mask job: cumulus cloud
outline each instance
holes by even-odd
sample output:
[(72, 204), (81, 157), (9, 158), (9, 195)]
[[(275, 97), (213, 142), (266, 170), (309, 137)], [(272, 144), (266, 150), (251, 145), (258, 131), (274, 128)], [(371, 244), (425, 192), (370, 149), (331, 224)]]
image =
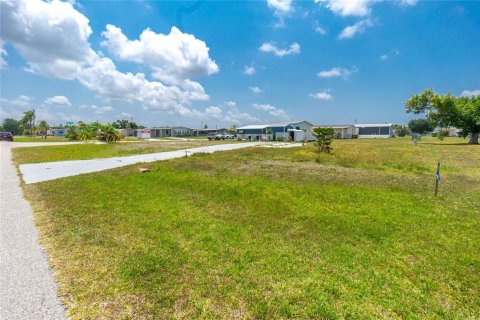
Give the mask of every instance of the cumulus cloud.
[(368, 16), (371, 12), (371, 7), (375, 2), (379, 2), (381, 0), (353, 0), (355, 1), (349, 0), (315, 0), (315, 2), (323, 5), (329, 9), (336, 14), (343, 16)]
[(355, 36), (356, 34), (363, 33), (367, 27), (369, 27), (373, 25), (372, 21), (370, 19), (367, 19), (359, 21), (358, 22), (350, 26), (345, 27), (339, 35), (339, 39), (349, 39)]
[(471, 90), (473, 91), (468, 90), (464, 90), (461, 94), (462, 97), (469, 97), (476, 96), (480, 96), (480, 89), (476, 90)]
[(71, 106), (71, 103), (67, 97), (63, 96), (55, 96), (45, 99), (44, 103), (50, 105), (56, 105), (67, 106)]
[(113, 107), (109, 106), (100, 106), (92, 105), (91, 108), (92, 109), (94, 110), (94, 114), (99, 115), (106, 113), (104, 112), (109, 112), (114, 111)]
[(32, 98), (28, 96), (24, 95), (20, 95), (20, 96), (10, 102), (10, 104), (15, 106), (22, 107), (30, 107), (31, 105)]
[[(2, 0), (0, 10), (2, 23), (1, 34), (2, 41), (9, 43), (26, 59), (30, 71), (55, 78), (76, 80), (95, 93), (109, 100), (119, 100), (135, 103), (149, 110), (158, 110), (185, 116), (195, 116), (199, 113), (189, 106), (195, 101), (208, 100), (209, 98), (200, 84), (185, 77), (211, 74), (219, 71), (218, 67), (208, 56), (208, 49), (204, 42), (173, 28), (169, 35), (158, 35), (148, 30), (143, 32), (140, 40), (130, 41), (120, 31), (113, 26), (107, 31), (111, 37), (106, 40), (109, 46), (118, 45), (118, 56), (128, 60), (144, 63), (151, 67), (161, 81), (150, 81), (141, 73), (122, 72), (118, 70), (112, 60), (92, 50), (87, 39), (92, 32), (87, 18), (68, 3), (55, 0), (48, 2), (37, 0)], [(166, 57), (165, 50), (158, 53), (146, 48), (146, 44), (158, 45), (159, 42), (171, 47), (172, 57)], [(185, 52), (179, 52), (179, 43), (184, 46)]]
[(216, 106), (210, 106), (205, 109), (205, 115), (211, 118), (219, 120), (222, 118), (222, 110), (220, 107)]
[(349, 69), (337, 67), (335, 67), (328, 70), (320, 71), (317, 75), (318, 77), (325, 78), (330, 78), (341, 77), (346, 80), (350, 77), (350, 75), (357, 71), (356, 67)]
[(297, 43), (293, 43), (287, 48), (279, 48), (273, 43), (264, 43), (260, 46), (259, 50), (263, 52), (269, 53), (273, 53), (275, 55), (279, 57), (282, 57), (287, 55), (298, 54), (300, 53), (300, 45)]
[(290, 12), (292, 9), (291, 2), (293, 1), (289, 0), (267, 0), (267, 5), (274, 10), (278, 14), (282, 13), (283, 14)]
[[(237, 124), (242, 123), (246, 123), (259, 121), (259, 119), (249, 113), (240, 111), (236, 105), (235, 101), (229, 101), (225, 102), (223, 106), (211, 106), (207, 107), (203, 113), (203, 115), (216, 120), (232, 122)], [(225, 113), (223, 109), (225, 107), (229, 108)]]
[(170, 33), (166, 35), (162, 34), (158, 34), (148, 29), (144, 30), (141, 34), (138, 40), (129, 40), (124, 34), (121, 29), (113, 25), (108, 24), (105, 31), (101, 34), (107, 39), (102, 42), (102, 46), (107, 47), (111, 53), (121, 60), (129, 61), (141, 64), (148, 65), (153, 71), (153, 77), (168, 83), (177, 83), (192, 78), (216, 73), (220, 70), (218, 66), (209, 56), (209, 49), (204, 41), (198, 40), (193, 35), (182, 33), (177, 27), (172, 27)]
[(254, 87), (249, 87), (249, 88), (253, 93), (258, 94), (262, 92), (262, 90), (257, 86), (252, 86)]
[(245, 66), (244, 69), (244, 74), (248, 75), (252, 75), (255, 74), (256, 70), (253, 66)]
[(87, 18), (73, 8), (71, 4), (55, 0), (51, 2), (46, 2), (38, 0), (31, 1), (19, 0), (3, 0), (0, 4), (0, 13), (2, 22), (1, 35), (2, 40), (11, 44), (27, 61), (29, 71), (46, 75), (52, 77), (64, 79), (74, 79), (79, 68), (89, 62), (95, 55), (87, 40), (92, 32)]
[(329, 93), (327, 92), (330, 90), (325, 90), (327, 89), (323, 90), (323, 91), (311, 94), (309, 94), (309, 96), (315, 99), (322, 100), (332, 100), (335, 98)]
[(256, 103), (252, 105), (255, 109), (263, 111), (276, 118), (283, 119), (288, 119), (290, 118), (288, 114), (282, 109), (276, 107), (269, 104), (256, 104)]

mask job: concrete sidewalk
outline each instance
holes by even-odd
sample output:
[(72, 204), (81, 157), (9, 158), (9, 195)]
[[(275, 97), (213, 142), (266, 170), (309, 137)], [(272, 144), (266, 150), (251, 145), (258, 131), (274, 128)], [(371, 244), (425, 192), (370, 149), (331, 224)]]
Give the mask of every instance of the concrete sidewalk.
[[(54, 280), (52, 271), (49, 265), (47, 255), (38, 243), (38, 234), (34, 225), (32, 208), (28, 202), (24, 199), (16, 169), (11, 160), (11, 148), (18, 144), (1, 141), (0, 146), (0, 289), (0, 319), (66, 319), (65, 311), (57, 295), (57, 286)], [(38, 142), (33, 146), (42, 146)]]

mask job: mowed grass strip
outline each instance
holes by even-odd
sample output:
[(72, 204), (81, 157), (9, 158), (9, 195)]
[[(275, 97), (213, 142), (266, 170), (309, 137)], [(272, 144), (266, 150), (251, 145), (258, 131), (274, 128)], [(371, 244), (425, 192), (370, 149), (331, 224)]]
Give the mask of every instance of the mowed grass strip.
[[(151, 172), (141, 174), (135, 166), (25, 186), (28, 196), (33, 202), (43, 242), (52, 258), (62, 297), (74, 319), (108, 318), (113, 319), (203, 318), (208, 319), (254, 318), (353, 319), (381, 318), (392, 319), (453, 319), (476, 318), (480, 316), (479, 206), (480, 180), (469, 164), (478, 149), (468, 149), (462, 158), (448, 157), (443, 149), (417, 148), (418, 155), (409, 161), (420, 167), (431, 161), (433, 169), (438, 156), (444, 157), (452, 169), (443, 176), (441, 197), (434, 198), (432, 194), (433, 173), (409, 169), (408, 160), (396, 159), (401, 165), (393, 169), (383, 164), (389, 161), (372, 159), (370, 166), (361, 156), (349, 166), (339, 166), (337, 158), (305, 158), (298, 162), (298, 154), (311, 154), (311, 145), (297, 150), (255, 148), (205, 155), (149, 164)], [(398, 148), (407, 148), (398, 140), (389, 140), (391, 149), (385, 141), (368, 141), (370, 151), (394, 152), (387, 159), (395, 156)], [(335, 154), (349, 153), (339, 143)]]
[(170, 151), (192, 148), (225, 143), (236, 143), (237, 141), (230, 140), (220, 141), (208, 141), (205, 137), (204, 139), (180, 140), (148, 141), (129, 141), (112, 144), (96, 144), (88, 143), (56, 146), (30, 147), (16, 148), (12, 150), (15, 159), (18, 164), (74, 160), (81, 160), (122, 156)]

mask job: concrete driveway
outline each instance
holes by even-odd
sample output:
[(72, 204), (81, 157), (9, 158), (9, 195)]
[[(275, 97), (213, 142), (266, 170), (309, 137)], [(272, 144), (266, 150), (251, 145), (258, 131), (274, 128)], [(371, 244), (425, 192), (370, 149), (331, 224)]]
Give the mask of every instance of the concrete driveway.
[(23, 164), (19, 166), (21, 173), (26, 184), (34, 183), (87, 173), (96, 172), (138, 163), (159, 161), (189, 156), (198, 153), (211, 153), (221, 151), (231, 150), (255, 146), (265, 144), (261, 142), (249, 142), (245, 143), (222, 144), (181, 150), (121, 157), (116, 157), (100, 159), (63, 161), (43, 163), (27, 164)]

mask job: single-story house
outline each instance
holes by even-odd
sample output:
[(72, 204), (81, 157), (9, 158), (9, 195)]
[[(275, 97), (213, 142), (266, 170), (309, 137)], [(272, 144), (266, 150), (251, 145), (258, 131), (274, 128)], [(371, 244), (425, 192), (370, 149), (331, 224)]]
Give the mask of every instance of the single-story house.
[(57, 136), (64, 137), (66, 135), (67, 131), (67, 129), (65, 128), (61, 128), (57, 129), (51, 129), (47, 131), (47, 135)]
[(251, 140), (278, 140), (279, 138), (292, 141), (303, 141), (305, 140), (310, 141), (315, 139), (312, 133), (313, 124), (306, 121), (292, 121), (290, 122), (280, 122), (264, 124), (250, 125), (237, 128), (237, 135), (241, 138)]
[(176, 126), (172, 128), (172, 133), (174, 137), (188, 137), (193, 135), (193, 129), (186, 127), (180, 126)]
[(317, 127), (328, 128), (332, 128), (334, 131), (334, 138), (337, 139), (351, 139), (355, 137), (356, 137), (355, 125), (350, 124), (346, 124), (344, 125), (320, 125)]
[(120, 129), (119, 131), (123, 137), (135, 137), (136, 135), (137, 129)]
[(381, 124), (355, 124), (355, 134), (360, 138), (389, 138), (394, 136), (394, 129), (392, 123), (385, 123)]

